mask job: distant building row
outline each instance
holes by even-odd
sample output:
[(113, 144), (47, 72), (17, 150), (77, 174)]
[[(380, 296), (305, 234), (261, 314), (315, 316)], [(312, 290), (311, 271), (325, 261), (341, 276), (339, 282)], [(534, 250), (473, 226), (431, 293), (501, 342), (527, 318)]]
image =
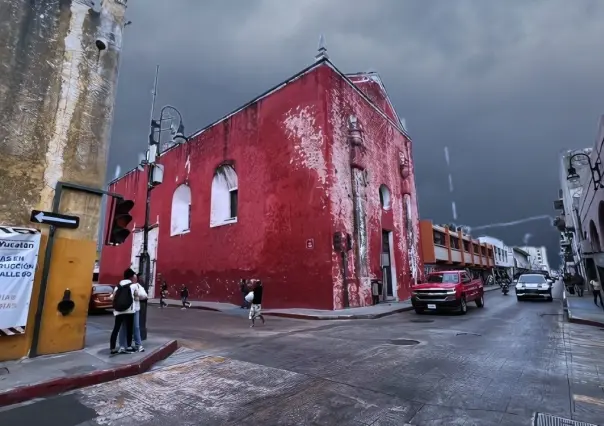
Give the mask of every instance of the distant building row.
[(467, 268), (489, 274), (493, 272), (497, 275), (507, 274), (510, 278), (517, 272), (532, 270), (550, 270), (545, 247), (514, 247), (508, 246), (502, 241), (494, 237), (482, 236), (476, 239), (460, 230), (452, 230), (446, 225), (436, 225), (428, 220), (421, 220), (420, 225), (420, 237), (422, 256), (426, 272), (441, 269)]

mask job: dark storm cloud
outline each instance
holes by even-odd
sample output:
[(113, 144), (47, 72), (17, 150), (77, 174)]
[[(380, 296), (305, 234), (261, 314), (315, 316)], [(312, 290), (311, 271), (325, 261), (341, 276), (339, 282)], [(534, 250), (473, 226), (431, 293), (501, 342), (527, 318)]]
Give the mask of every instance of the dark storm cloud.
[[(309, 64), (313, 59), (319, 34), (324, 32), (331, 59), (345, 72), (376, 70), (382, 75), (399, 114), (406, 119), (414, 143), (421, 216), (440, 222), (452, 222), (451, 201), (457, 202), (458, 223), (475, 226), (544, 214), (553, 214), (552, 205), (558, 186), (557, 160), (560, 149), (593, 145), (597, 119), (604, 110), (602, 101), (604, 58), (601, 54), (601, 41), (604, 37), (604, 2), (597, 0), (508, 0), (504, 1), (386, 0), (375, 2), (348, 0), (226, 0), (218, 2), (191, 0), (130, 0), (128, 17), (134, 23), (126, 29), (118, 98), (108, 176), (112, 178), (118, 162), (123, 170), (135, 166), (138, 154), (146, 149), (154, 64), (161, 64), (158, 106), (169, 103), (181, 109), (189, 132), (202, 127)], [(513, 244), (519, 244), (526, 233), (533, 233), (531, 243), (548, 245), (551, 260), (556, 264), (557, 236), (546, 220), (489, 232)], [(443, 147), (449, 146), (455, 193), (449, 194)]]

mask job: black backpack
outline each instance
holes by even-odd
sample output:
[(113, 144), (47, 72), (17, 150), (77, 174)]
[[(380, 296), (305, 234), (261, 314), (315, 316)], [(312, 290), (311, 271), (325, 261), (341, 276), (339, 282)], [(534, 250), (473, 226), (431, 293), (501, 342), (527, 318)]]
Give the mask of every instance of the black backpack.
[(113, 301), (113, 309), (117, 312), (122, 312), (128, 310), (132, 306), (134, 301), (131, 290), (130, 288), (131, 284), (124, 285), (118, 285)]

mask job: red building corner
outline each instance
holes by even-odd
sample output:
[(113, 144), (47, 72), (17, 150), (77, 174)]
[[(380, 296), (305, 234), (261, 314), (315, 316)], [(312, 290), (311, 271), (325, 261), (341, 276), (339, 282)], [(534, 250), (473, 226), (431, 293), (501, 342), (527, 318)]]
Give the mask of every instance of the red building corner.
[[(192, 300), (241, 303), (238, 281), (242, 278), (260, 278), (265, 285), (265, 308), (294, 308), (341, 309), (347, 304), (352, 307), (371, 305), (371, 279), (383, 279), (386, 297), (392, 301), (410, 298), (410, 285), (424, 272), (419, 247), (419, 225), (411, 142), (387, 95), (379, 76), (374, 73), (343, 75), (325, 56), (311, 66), (220, 120), (192, 135), (187, 143), (169, 148), (158, 161), (164, 166), (164, 182), (152, 190), (151, 216), (154, 227), (150, 234), (149, 250), (152, 261), (152, 276), (161, 273), (167, 281), (171, 297), (176, 297), (183, 282), (188, 286)], [(142, 242), (141, 228), (144, 222), (146, 171), (133, 170), (110, 184), (109, 190), (134, 201), (132, 234), (123, 245), (103, 247), (100, 270), (100, 283), (118, 282), (125, 267), (137, 268)], [(345, 252), (334, 251), (334, 236), (338, 232)], [(150, 294), (158, 295), (153, 277)]]

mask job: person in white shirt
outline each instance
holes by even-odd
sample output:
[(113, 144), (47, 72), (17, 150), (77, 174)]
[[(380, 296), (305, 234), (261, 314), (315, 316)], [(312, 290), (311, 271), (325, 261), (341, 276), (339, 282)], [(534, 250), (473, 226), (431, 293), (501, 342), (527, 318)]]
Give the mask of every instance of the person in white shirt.
[[(135, 293), (133, 305), (134, 309), (133, 326), (133, 342), (135, 345), (135, 351), (144, 352), (144, 347), (142, 346), (142, 342), (140, 330), (140, 301), (148, 299), (148, 295), (143, 286), (138, 281), (138, 277), (135, 273), (131, 280), (131, 287), (134, 290), (133, 295)], [(127, 347), (127, 332), (126, 328), (123, 324), (119, 333), (119, 339), (120, 347), (123, 348)]]
[[(114, 325), (110, 339), (110, 350), (111, 354), (124, 353), (136, 352), (132, 346), (132, 342), (134, 323), (134, 316), (135, 312), (134, 305), (134, 300), (138, 294), (135, 284), (137, 279), (136, 274), (129, 268), (124, 273), (124, 279), (116, 287), (111, 297), (113, 302)], [(117, 350), (116, 346), (118, 334), (123, 324), (126, 329), (126, 343)]]
[(602, 288), (601, 284), (597, 278), (595, 278), (590, 281), (592, 288), (594, 298), (594, 302), (597, 306), (598, 304), (597, 299), (599, 298), (601, 307), (604, 308), (604, 302), (602, 301), (602, 297), (601, 292)]

